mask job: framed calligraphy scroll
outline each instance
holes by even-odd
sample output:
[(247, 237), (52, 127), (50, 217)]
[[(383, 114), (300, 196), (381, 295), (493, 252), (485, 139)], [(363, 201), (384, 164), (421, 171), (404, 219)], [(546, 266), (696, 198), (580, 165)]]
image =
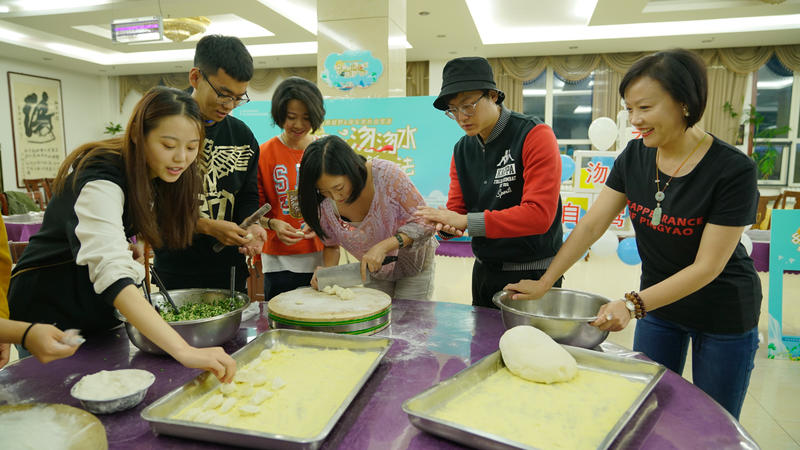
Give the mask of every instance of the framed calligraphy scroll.
[(65, 130), (63, 120), (63, 106), (60, 80), (12, 72), (8, 72), (8, 77), (17, 187), (24, 188), (23, 179), (54, 178), (66, 154)]

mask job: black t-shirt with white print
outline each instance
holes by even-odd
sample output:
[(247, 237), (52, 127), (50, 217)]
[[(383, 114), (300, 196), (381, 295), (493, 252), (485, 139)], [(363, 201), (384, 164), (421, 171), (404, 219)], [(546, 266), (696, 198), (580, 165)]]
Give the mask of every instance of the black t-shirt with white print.
[[(659, 225), (653, 227), (651, 220), (656, 203), (656, 149), (645, 147), (641, 139), (632, 140), (616, 160), (606, 184), (610, 189), (626, 194), (631, 219), (636, 235), (637, 245), (642, 261), (641, 290), (654, 285), (692, 264), (697, 254), (706, 223), (724, 226), (745, 226), (755, 222), (758, 200), (756, 164), (739, 150), (714, 137), (713, 144), (690, 174), (672, 179), (661, 203), (662, 217)], [(757, 326), (762, 295), (760, 282), (751, 259), (740, 242), (719, 277), (704, 287), (684, 298), (651, 312), (655, 316), (707, 333), (742, 333)], [(658, 173), (662, 189), (670, 174)]]

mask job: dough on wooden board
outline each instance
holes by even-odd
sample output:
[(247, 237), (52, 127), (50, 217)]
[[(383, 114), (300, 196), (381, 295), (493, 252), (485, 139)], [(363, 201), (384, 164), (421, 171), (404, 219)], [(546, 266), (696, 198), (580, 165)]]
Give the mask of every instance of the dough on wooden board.
[(499, 345), (503, 360), (507, 368), (515, 375), (530, 381), (545, 383), (552, 383), (568, 381), (574, 378), (577, 373), (577, 364), (573, 356), (546, 334), (537, 328), (530, 326), (516, 326), (506, 331), (500, 339)]

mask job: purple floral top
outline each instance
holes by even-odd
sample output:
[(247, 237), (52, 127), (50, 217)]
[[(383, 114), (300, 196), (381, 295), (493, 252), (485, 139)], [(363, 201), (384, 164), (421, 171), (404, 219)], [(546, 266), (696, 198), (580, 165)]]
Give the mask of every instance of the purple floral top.
[(391, 252), (386, 256), (397, 255), (399, 261), (385, 265), (378, 273), (372, 274), (375, 279), (394, 280), (419, 273), (428, 254), (433, 257), (431, 249), (435, 249), (438, 244), (433, 236), (434, 228), (425, 225), (422, 219), (412, 216), (419, 206), (425, 206), (424, 200), (407, 175), (393, 162), (376, 158), (371, 160), (375, 193), (367, 215), (359, 224), (352, 224), (340, 218), (334, 201), (327, 198), (320, 203), (320, 224), (328, 238), (323, 240), (324, 246), (341, 246), (360, 260), (369, 249), (379, 242), (401, 232), (415, 240), (411, 246)]

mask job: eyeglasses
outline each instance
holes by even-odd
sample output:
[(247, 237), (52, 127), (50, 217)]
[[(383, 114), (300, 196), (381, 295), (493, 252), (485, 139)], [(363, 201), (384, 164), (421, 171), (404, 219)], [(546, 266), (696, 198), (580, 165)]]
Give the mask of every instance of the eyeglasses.
[(246, 92), (242, 97), (235, 97), (228, 95), (222, 94), (210, 81), (204, 72), (200, 71), (203, 77), (215, 93), (217, 96), (217, 102), (219, 105), (226, 106), (233, 102), (234, 108), (244, 105), (250, 101), (249, 97)]
[(487, 95), (483, 93), (476, 101), (472, 103), (463, 105), (456, 108), (450, 108), (445, 111), (445, 115), (454, 120), (457, 120), (457, 115), (459, 112), (465, 116), (470, 117), (475, 114), (477, 104)]

